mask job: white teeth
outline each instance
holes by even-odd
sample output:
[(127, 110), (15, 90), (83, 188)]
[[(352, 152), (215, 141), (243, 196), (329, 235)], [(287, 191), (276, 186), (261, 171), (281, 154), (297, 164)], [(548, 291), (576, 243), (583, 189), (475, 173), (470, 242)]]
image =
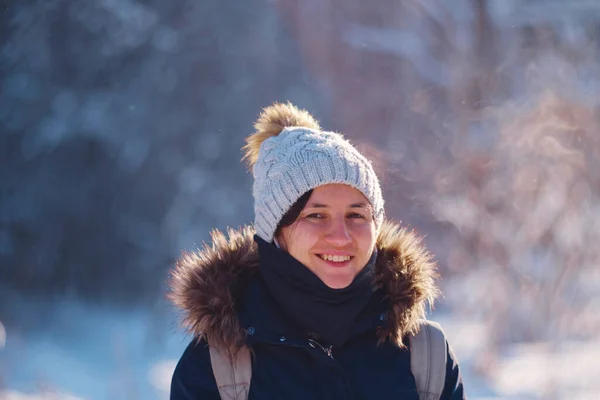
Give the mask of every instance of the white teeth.
[(347, 255), (343, 256), (335, 255), (328, 255), (324, 254), (324, 255), (319, 256), (323, 259), (327, 261), (340, 262), (344, 262), (349, 261), (351, 257)]

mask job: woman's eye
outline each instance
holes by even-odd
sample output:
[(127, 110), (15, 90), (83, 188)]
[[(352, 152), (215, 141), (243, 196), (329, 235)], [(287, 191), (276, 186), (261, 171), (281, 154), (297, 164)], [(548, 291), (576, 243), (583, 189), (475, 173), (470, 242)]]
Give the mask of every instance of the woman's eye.
[(349, 215), (349, 218), (356, 219), (365, 219), (365, 216), (361, 214), (357, 213), (353, 213)]
[(317, 213), (307, 214), (306, 218), (315, 219), (320, 219), (324, 218), (323, 214)]

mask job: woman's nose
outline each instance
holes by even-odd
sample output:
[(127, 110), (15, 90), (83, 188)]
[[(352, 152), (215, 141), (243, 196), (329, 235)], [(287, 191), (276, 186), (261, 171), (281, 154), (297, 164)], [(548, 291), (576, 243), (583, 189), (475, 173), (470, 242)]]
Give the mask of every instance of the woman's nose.
[(345, 246), (351, 242), (351, 237), (345, 220), (339, 221), (332, 221), (329, 229), (326, 235), (326, 241), (330, 244), (337, 247), (341, 247)]

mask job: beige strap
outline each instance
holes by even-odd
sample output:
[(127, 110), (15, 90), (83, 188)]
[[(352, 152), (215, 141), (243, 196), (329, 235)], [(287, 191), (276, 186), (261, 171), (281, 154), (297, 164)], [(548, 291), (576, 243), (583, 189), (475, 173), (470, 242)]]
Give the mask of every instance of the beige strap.
[(234, 358), (230, 353), (215, 346), (209, 346), (212, 367), (220, 395), (222, 400), (248, 400), (252, 372), (251, 365), (250, 352), (247, 347), (242, 347), (237, 353)]
[(431, 321), (423, 320), (419, 332), (410, 338), (411, 364), (411, 370), (415, 379), (420, 400), (439, 400), (443, 390), (445, 382), (447, 355), (445, 335), (440, 325)]

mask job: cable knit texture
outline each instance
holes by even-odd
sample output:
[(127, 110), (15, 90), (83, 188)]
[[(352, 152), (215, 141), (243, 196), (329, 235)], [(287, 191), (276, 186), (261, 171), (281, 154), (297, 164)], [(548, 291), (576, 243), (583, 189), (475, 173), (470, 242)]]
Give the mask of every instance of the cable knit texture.
[(277, 135), (267, 139), (261, 144), (257, 159), (253, 169), (254, 179), (253, 194), (255, 201), (255, 227), (258, 235), (267, 242), (271, 242), (278, 223), (290, 208), (304, 193), (321, 185), (337, 183), (351, 186), (362, 192), (371, 204), (374, 210), (376, 226), (380, 227), (384, 214), (384, 203), (378, 179), (370, 162), (346, 139), (341, 134), (300, 127), (286, 127)]

